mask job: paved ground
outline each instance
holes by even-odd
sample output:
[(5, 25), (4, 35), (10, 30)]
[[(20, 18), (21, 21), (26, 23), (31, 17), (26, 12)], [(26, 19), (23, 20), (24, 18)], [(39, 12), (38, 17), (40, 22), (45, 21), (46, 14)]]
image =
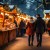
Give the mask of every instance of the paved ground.
[(7, 47), (2, 50), (50, 50), (50, 36), (48, 34), (44, 34), (43, 37), (42, 47), (36, 47), (37, 44), (36, 39), (36, 34), (35, 37), (34, 42), (34, 46), (28, 46), (27, 41), (27, 36), (23, 37), (16, 38), (16, 40), (8, 45), (9, 46), (5, 46)]

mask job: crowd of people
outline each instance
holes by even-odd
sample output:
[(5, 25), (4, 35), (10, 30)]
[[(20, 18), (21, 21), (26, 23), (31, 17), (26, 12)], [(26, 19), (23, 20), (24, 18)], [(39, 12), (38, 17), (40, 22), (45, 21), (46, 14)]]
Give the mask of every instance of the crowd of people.
[[(19, 25), (18, 34), (19, 34), (20, 32), (21, 36), (25, 36), (24, 35), (25, 32), (28, 36), (28, 44), (29, 46), (33, 46), (34, 36), (36, 32), (37, 43), (37, 47), (41, 47), (42, 45), (42, 37), (43, 33), (48, 31), (50, 36), (50, 19), (46, 25), (46, 23), (40, 16), (40, 14), (38, 14), (36, 15), (37, 19), (36, 18), (35, 22), (31, 16), (30, 19), (27, 24), (26, 26), (26, 22), (23, 20), (22, 19)], [(16, 25), (16, 27), (18, 27), (16, 21), (15, 23), (15, 19), (14, 22)], [(17, 31), (16, 30), (16, 32), (17, 32)]]

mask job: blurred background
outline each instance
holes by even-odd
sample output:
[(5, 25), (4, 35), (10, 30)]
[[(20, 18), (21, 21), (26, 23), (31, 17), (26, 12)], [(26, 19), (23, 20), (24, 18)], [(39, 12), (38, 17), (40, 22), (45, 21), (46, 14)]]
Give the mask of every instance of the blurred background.
[[(40, 14), (41, 14), (41, 17), (44, 17), (44, 10), (50, 10), (50, 0), (0, 0), (1, 5), (2, 4), (6, 4), (4, 3), (11, 5), (10, 8), (14, 9), (13, 8), (15, 4), (20, 10), (20, 12), (25, 13), (31, 16), (35, 16), (37, 13)], [(40, 12), (41, 13), (39, 13), (39, 12)]]

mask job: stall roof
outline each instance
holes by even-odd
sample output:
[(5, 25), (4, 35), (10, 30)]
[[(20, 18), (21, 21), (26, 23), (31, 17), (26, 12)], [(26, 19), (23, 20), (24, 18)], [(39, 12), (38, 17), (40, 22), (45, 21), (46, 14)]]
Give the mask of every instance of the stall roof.
[(15, 8), (14, 10), (13, 10), (7, 13), (12, 14), (16, 14), (17, 12)]
[(0, 10), (0, 11), (5, 12), (11, 14), (16, 14), (17, 13), (16, 9), (14, 9), (11, 11), (6, 11), (1, 5)]

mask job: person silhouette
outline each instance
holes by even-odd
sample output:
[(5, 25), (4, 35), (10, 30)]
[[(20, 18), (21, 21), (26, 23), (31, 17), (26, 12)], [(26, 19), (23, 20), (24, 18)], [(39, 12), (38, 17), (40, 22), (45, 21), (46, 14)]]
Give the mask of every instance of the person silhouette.
[(34, 36), (34, 22), (32, 17), (31, 17), (29, 22), (28, 23), (26, 27), (26, 33), (28, 36), (28, 44), (29, 46), (33, 46)]
[(40, 16), (40, 14), (38, 14), (36, 15), (37, 19), (35, 22), (35, 30), (37, 38), (37, 48), (39, 45), (39, 48), (42, 44), (42, 35), (45, 31), (45, 22)]

